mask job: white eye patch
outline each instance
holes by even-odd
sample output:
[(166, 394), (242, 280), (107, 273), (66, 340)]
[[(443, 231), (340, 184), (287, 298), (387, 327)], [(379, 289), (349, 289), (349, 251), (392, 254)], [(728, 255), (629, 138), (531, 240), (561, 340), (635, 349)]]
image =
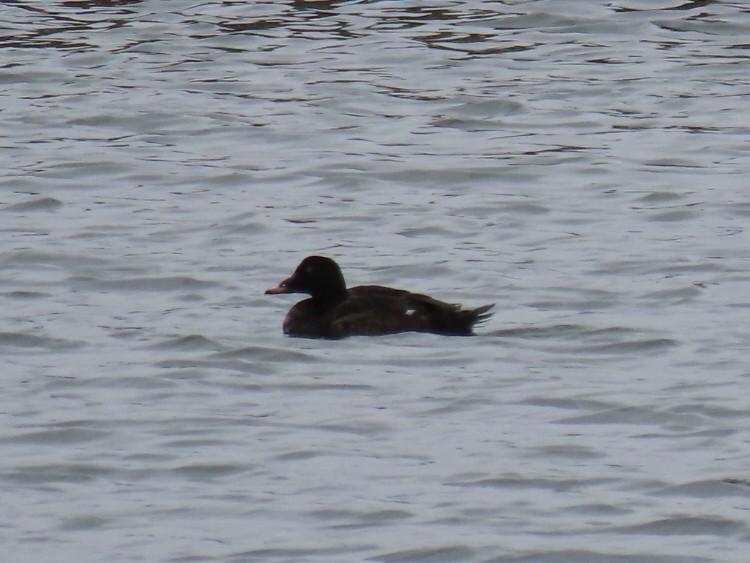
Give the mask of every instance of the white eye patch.
[(408, 309), (405, 311), (405, 315), (408, 316), (410, 316), (414, 314), (415, 313), (415, 309)]

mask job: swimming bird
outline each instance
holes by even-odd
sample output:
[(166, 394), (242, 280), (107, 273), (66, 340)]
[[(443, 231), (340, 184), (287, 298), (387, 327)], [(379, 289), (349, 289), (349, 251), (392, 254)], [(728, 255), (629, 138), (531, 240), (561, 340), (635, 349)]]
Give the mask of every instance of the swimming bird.
[(277, 287), (266, 290), (265, 294), (304, 293), (311, 297), (294, 305), (285, 317), (282, 330), (287, 335), (297, 337), (337, 339), (357, 335), (372, 336), (414, 331), (446, 335), (467, 336), (472, 335), (474, 325), (489, 318), (494, 304), (486, 305), (473, 309), (462, 309), (459, 305), (451, 304), (423, 295), (403, 290), (373, 285), (359, 286), (347, 289), (344, 277), (338, 264), (330, 258), (321, 256), (309, 256), (303, 260), (292, 275), (280, 283)]

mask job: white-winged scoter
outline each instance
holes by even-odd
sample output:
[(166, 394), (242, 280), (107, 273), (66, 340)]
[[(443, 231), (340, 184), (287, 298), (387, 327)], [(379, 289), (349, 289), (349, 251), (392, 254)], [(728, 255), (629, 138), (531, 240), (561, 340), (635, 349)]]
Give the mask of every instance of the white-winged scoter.
[(266, 290), (265, 294), (304, 293), (312, 296), (294, 305), (285, 317), (282, 329), (286, 335), (298, 337), (335, 339), (357, 335), (373, 336), (413, 331), (445, 335), (472, 336), (474, 324), (489, 318), (492, 304), (469, 310), (422, 295), (402, 290), (379, 286), (360, 286), (347, 289), (344, 278), (337, 263), (330, 258), (312, 255), (303, 260), (291, 277), (281, 282), (278, 287)]

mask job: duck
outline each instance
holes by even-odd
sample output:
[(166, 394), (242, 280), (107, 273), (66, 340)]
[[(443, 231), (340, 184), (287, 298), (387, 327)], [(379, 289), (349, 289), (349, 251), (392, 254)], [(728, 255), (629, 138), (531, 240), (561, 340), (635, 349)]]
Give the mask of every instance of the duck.
[(459, 305), (447, 303), (428, 296), (399, 289), (374, 285), (367, 285), (348, 288), (340, 267), (333, 259), (323, 256), (308, 256), (299, 265), (291, 276), (281, 282), (278, 286), (264, 291), (268, 295), (303, 293), (311, 296), (297, 303), (290, 309), (283, 322), (283, 333), (292, 337), (331, 339), (339, 339), (351, 336), (376, 336), (407, 332), (420, 332), (451, 336), (471, 336), (475, 325), (489, 318), (494, 304), (485, 305), (474, 309), (464, 309)]

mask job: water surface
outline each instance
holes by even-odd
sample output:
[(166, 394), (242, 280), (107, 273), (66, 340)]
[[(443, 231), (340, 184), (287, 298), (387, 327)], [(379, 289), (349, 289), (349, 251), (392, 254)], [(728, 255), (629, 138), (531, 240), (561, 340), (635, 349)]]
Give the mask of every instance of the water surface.
[[(750, 541), (748, 272), (749, 64), (750, 9), (737, 2), (386, 1), (174, 2), (127, 1), (5, 2), (1, 8), (0, 108), (3, 119), (0, 191), (0, 460), (0, 534), (6, 561), (417, 561), (677, 563), (745, 562)], [(284, 338), (282, 317), (298, 297), (263, 296), (311, 252), (334, 256), (351, 284), (376, 283), (411, 289), (472, 306), (497, 302), (497, 314), (470, 339), (411, 334), (330, 342)]]

